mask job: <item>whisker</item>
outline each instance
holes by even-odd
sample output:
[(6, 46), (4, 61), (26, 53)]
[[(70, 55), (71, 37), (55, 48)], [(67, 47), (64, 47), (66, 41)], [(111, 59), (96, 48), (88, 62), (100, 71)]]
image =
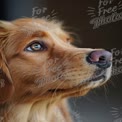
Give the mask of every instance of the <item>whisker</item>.
[(83, 98), (87, 99), (89, 102), (94, 103), (95, 103), (95, 100), (93, 100), (86, 96), (83, 96)]
[(59, 84), (56, 88), (53, 94), (52, 95), (50, 102), (51, 102), (53, 98), (56, 93), (56, 92), (61, 85), (65, 82), (65, 80)]

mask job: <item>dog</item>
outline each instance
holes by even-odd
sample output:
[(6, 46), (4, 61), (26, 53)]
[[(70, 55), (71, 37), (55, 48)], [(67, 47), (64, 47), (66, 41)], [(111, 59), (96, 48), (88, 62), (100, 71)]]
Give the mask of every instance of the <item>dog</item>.
[(63, 30), (63, 24), (59, 22), (54, 20), (50, 20), (34, 18), (21, 18), (11, 22), (5, 21), (0, 21), (0, 112), (1, 122), (73, 122), (72, 118), (70, 115), (69, 107), (67, 103), (67, 98), (73, 97), (84, 96), (91, 90), (106, 83), (111, 76), (112, 60), (112, 54), (109, 52), (103, 49), (79, 48), (72, 45), (72, 42), (75, 41), (68, 31)]

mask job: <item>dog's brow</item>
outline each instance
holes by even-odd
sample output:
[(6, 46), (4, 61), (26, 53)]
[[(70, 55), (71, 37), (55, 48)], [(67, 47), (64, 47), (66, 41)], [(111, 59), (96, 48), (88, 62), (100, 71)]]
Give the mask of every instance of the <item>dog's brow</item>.
[(48, 31), (49, 29), (49, 27), (39, 23), (35, 22), (29, 22), (28, 24), (32, 26), (33, 24), (33, 26), (39, 28), (37, 29), (41, 28), (43, 30)]
[[(57, 28), (52, 28), (45, 25), (40, 24), (35, 22), (29, 22), (28, 24), (25, 25), (19, 30), (25, 33), (29, 36), (32, 36), (32, 35), (39, 35), (39, 36), (42, 35), (43, 32), (43, 35), (46, 35), (46, 33), (50, 31), (50, 32), (57, 32), (58, 31)], [(36, 33), (36, 34), (35, 33)], [(38, 34), (37, 33), (38, 33)], [(39, 34), (40, 33), (40, 34)]]
[(31, 37), (46, 37), (47, 35), (45, 32), (41, 31), (37, 31), (33, 33)]

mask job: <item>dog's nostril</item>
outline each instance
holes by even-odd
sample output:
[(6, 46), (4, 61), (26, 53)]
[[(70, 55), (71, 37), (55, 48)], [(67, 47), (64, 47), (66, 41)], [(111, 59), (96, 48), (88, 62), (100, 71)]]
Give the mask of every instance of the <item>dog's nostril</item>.
[(89, 54), (87, 58), (87, 61), (92, 64), (94, 64), (101, 68), (107, 68), (111, 66), (112, 58), (112, 54), (110, 52), (103, 50), (97, 50), (99, 51), (94, 51)]
[(99, 59), (100, 62), (105, 62), (106, 61), (106, 57), (105, 56), (101, 56)]

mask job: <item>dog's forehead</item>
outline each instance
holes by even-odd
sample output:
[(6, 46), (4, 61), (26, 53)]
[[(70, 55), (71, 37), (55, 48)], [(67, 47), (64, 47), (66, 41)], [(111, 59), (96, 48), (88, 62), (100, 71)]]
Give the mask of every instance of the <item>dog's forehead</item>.
[(36, 32), (37, 32), (41, 31), (39, 32), (51, 33), (59, 35), (59, 34), (62, 35), (60, 34), (64, 35), (66, 33), (58, 26), (54, 26), (47, 24), (43, 24), (36, 22), (30, 22), (24, 25), (25, 26), (20, 27), (20, 31), (24, 32), (31, 35)]
[(66, 33), (62, 28), (62, 24), (60, 22), (56, 21), (50, 21), (43, 19), (28, 19), (30, 20), (26, 19), (24, 19), (15, 21), (14, 20), (14, 24), (18, 26), (18, 30), (28, 34), (30, 34), (28, 33), (32, 34), (38, 31), (42, 31), (47, 33), (49, 32), (60, 35), (63, 34), (61, 35), (66, 35)]
[(42, 24), (37, 22), (30, 22), (26, 23), (23, 27), (22, 25), (22, 30), (24, 28), (28, 29), (32, 29), (32, 31), (42, 30), (43, 31), (48, 31), (50, 28), (50, 30), (54, 30), (55, 29), (50, 26), (51, 25), (46, 24)]

